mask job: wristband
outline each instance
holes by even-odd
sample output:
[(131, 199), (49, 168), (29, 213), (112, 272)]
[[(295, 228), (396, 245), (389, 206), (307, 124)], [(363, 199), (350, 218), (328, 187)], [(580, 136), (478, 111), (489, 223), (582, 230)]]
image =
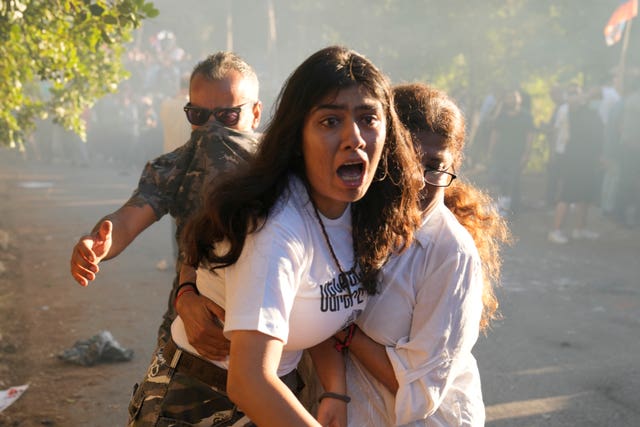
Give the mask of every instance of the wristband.
[(177, 302), (180, 296), (181, 296), (185, 293), (192, 292), (196, 293), (196, 296), (200, 294), (197, 288), (197, 287), (196, 283), (192, 282), (184, 282), (177, 287), (176, 291), (176, 295), (174, 301), (174, 309), (178, 310), (177, 309)]
[(330, 392), (325, 392), (320, 395), (318, 402), (320, 402), (325, 398), (332, 398), (340, 400), (346, 403), (349, 403), (351, 399), (348, 395), (346, 395)]
[(187, 281), (182, 283), (177, 287), (176, 292), (176, 296), (180, 291), (181, 289), (187, 286), (189, 286), (193, 287), (194, 291), (199, 295), (199, 290), (198, 292), (197, 286), (195, 282), (193, 282)]
[(177, 302), (179, 298), (180, 297), (184, 294), (186, 293), (193, 292), (195, 293), (194, 289), (190, 288), (186, 289), (185, 289), (179, 293), (176, 297), (174, 301), (174, 307), (177, 311)]
[(347, 329), (347, 334), (344, 340), (345, 341), (341, 341), (336, 338), (335, 349), (339, 352), (343, 352), (347, 351), (351, 343), (357, 327), (355, 323), (350, 324)]

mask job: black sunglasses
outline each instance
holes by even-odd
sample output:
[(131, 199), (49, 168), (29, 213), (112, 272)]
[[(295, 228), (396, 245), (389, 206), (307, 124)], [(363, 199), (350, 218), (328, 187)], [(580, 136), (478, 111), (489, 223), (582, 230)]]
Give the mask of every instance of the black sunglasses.
[(239, 122), (241, 110), (247, 103), (232, 107), (224, 107), (213, 109), (213, 110), (201, 107), (194, 106), (189, 102), (183, 108), (186, 114), (187, 119), (192, 125), (201, 126), (208, 122), (208, 120), (212, 114), (216, 121), (226, 127), (234, 126)]

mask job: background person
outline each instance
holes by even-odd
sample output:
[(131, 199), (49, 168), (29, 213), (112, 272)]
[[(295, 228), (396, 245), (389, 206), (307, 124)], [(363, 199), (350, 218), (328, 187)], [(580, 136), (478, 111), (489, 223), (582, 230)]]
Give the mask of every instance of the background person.
[(189, 121), (185, 119), (184, 107), (189, 101), (189, 89), (191, 77), (188, 73), (181, 76), (179, 89), (177, 93), (170, 97), (165, 98), (161, 103), (159, 115), (162, 126), (163, 134), (163, 153), (169, 153), (182, 145), (188, 141), (192, 130)]
[(529, 153), (533, 135), (534, 127), (531, 114), (524, 106), (522, 93), (518, 90), (510, 90), (505, 92), (500, 104), (498, 113), (492, 124), (488, 154), (488, 163), (489, 181), (496, 195), (499, 207), (503, 215), (510, 215), (518, 212), (520, 208), (521, 196), (520, 184), (522, 172), (525, 168), (529, 157)]
[[(159, 115), (162, 126), (163, 138), (163, 153), (168, 153), (176, 149), (185, 143), (190, 139), (191, 131), (191, 124), (185, 117), (184, 106), (189, 100), (190, 75), (185, 74), (180, 77), (178, 92), (172, 96), (164, 99), (161, 104)], [(178, 258), (178, 247), (177, 240), (173, 237), (172, 242), (174, 258)], [(175, 236), (177, 232), (177, 227), (175, 222), (172, 218), (172, 235)]]
[(640, 112), (640, 76), (634, 76), (629, 82), (629, 92), (623, 101), (620, 134), (620, 175), (619, 197), (615, 207), (615, 216), (621, 224), (630, 228), (637, 227), (640, 223), (640, 120), (638, 120)]
[(601, 192), (604, 167), (602, 156), (602, 149), (605, 137), (603, 124), (597, 111), (588, 104), (589, 96), (583, 94), (580, 86), (573, 84), (568, 89), (566, 114), (559, 118), (566, 121), (560, 125), (567, 131), (566, 147), (559, 160), (559, 167), (561, 168), (559, 190), (556, 196), (556, 203), (553, 226), (547, 237), (550, 242), (557, 244), (566, 244), (569, 240), (569, 236), (563, 231), (570, 204), (575, 205), (576, 220), (570, 236), (574, 239), (596, 239), (600, 236), (596, 232), (586, 229), (589, 207), (599, 199)]

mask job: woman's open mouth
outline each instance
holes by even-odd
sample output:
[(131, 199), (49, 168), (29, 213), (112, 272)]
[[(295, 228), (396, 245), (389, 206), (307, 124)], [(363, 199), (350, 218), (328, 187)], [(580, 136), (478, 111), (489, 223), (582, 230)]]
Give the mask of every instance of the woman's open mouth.
[(337, 173), (340, 178), (346, 185), (351, 186), (357, 186), (361, 184), (364, 176), (365, 164), (361, 161), (356, 161), (343, 164), (337, 169)]

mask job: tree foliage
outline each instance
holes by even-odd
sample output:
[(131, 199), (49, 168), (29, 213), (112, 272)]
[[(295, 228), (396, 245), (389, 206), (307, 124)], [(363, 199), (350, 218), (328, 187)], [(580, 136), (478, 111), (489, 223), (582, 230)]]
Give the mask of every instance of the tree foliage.
[[(285, 76), (314, 50), (332, 43), (344, 44), (366, 54), (396, 82), (419, 80), (435, 83), (454, 94), (464, 93), (475, 105), (495, 86), (530, 86), (535, 82), (564, 83), (582, 74), (592, 84), (607, 76), (618, 61), (621, 43), (611, 47), (605, 45), (602, 30), (613, 10), (620, 4), (620, 0), (487, 0), (479, 1), (457, 0), (299, 0), (295, 2), (274, 2), (277, 32), (276, 49), (267, 49), (267, 12), (265, 3), (252, 0), (201, 3), (197, 0), (185, 0), (179, 4), (168, 0), (155, 0), (162, 12), (159, 21), (165, 16), (173, 18), (182, 14), (189, 17), (190, 26), (181, 30), (177, 24), (181, 19), (166, 20), (163, 25), (171, 28), (185, 45), (216, 50), (225, 48), (227, 23), (232, 15), (234, 49), (258, 67), (265, 69), (274, 62), (278, 64), (278, 75), (262, 73), (261, 78), (265, 88), (273, 82), (274, 90), (278, 90)], [(640, 31), (635, 28), (628, 59), (633, 62), (634, 47), (639, 41)], [(201, 56), (201, 50), (192, 52), (194, 57)], [(201, 10), (199, 14), (190, 13), (195, 8)]]
[[(297, 39), (307, 44), (310, 37), (323, 38), (324, 43), (342, 43), (365, 53), (396, 82), (422, 80), (448, 91), (461, 103), (471, 122), (482, 100), (487, 94), (500, 89), (523, 88), (531, 97), (534, 118), (537, 124), (548, 120), (554, 108), (549, 96), (550, 87), (576, 80), (588, 86), (598, 85), (611, 78), (619, 60), (622, 42), (609, 48), (604, 42), (603, 28), (615, 8), (621, 3), (617, 0), (485, 0), (478, 2), (463, 0), (384, 0), (318, 1), (308, 0), (289, 7), (280, 4), (277, 12), (283, 22), (298, 22), (300, 28), (281, 26), (281, 40), (290, 44), (284, 48), (295, 51)], [(637, 49), (629, 48), (629, 67), (637, 65), (639, 59), (632, 56)], [(640, 41), (640, 29), (636, 28), (630, 46), (637, 46)], [(362, 22), (366, 25), (353, 25)]]
[(115, 91), (118, 83), (128, 75), (122, 64), (123, 45), (132, 39), (132, 31), (140, 25), (143, 19), (155, 17), (158, 13), (152, 2), (141, 0), (0, 0), (0, 145), (20, 146), (33, 129), (36, 121), (51, 116), (54, 121), (84, 137), (85, 129), (81, 114), (104, 94)]
[[(28, 133), (35, 117), (49, 114), (67, 128), (81, 129), (80, 112), (103, 94), (114, 89), (126, 74), (121, 62), (123, 46), (142, 19), (153, 17), (160, 10), (158, 18), (144, 25), (144, 31), (172, 30), (194, 61), (213, 51), (227, 48), (228, 32), (233, 35), (233, 49), (255, 66), (260, 76), (262, 93), (266, 101), (277, 93), (286, 75), (314, 50), (333, 43), (344, 44), (366, 54), (396, 82), (423, 80), (449, 91), (470, 110), (477, 107), (484, 95), (497, 86), (525, 87), (532, 96), (536, 117), (543, 121), (549, 113), (547, 92), (551, 85), (575, 79), (594, 84), (608, 75), (619, 60), (621, 43), (611, 47), (605, 46), (602, 29), (620, 0), (348, 0), (306, 0), (273, 2), (278, 40), (272, 40), (269, 35), (267, 2), (251, 0), (204, 1), (200, 0), (154, 0), (154, 6), (141, 0), (0, 0), (0, 104), (0, 137), (3, 143), (20, 141)], [(640, 50), (634, 48), (640, 41), (640, 30), (636, 21), (627, 58), (629, 66), (637, 66), (640, 61)]]
[(464, 89), (476, 97), (484, 95), (493, 85), (516, 86), (540, 77), (565, 80), (582, 72), (588, 74), (594, 79), (606, 74), (615, 63), (619, 47), (607, 48), (601, 30), (619, 2), (615, 0), (485, 0), (478, 2), (463, 0), (376, 0), (329, 1), (319, 2), (311, 0), (296, 2), (295, 7), (278, 4), (277, 12), (281, 18), (280, 22), (298, 22), (299, 29), (293, 26), (279, 26), (283, 43), (303, 39), (306, 43), (310, 37), (323, 38), (326, 43), (344, 43), (367, 54), (396, 81), (421, 79), (433, 82), (437, 80), (451, 83), (450, 90)]

